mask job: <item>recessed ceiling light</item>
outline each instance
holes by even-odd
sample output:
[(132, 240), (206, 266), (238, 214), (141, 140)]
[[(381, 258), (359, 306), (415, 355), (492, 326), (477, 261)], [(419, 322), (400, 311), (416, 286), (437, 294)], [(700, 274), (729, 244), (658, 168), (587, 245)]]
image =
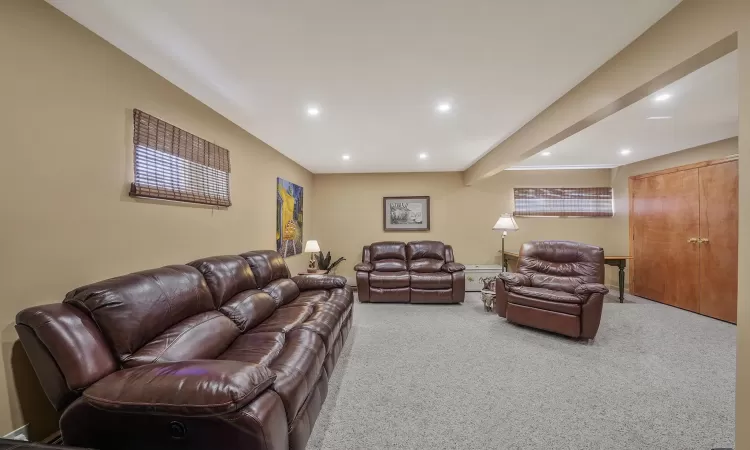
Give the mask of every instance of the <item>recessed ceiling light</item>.
[(631, 150), (629, 149), (622, 149), (620, 152), (621, 155), (627, 155), (631, 153)]
[(671, 94), (665, 93), (663, 94), (661, 94), (655, 97), (655, 101), (660, 102), (667, 100), (670, 98), (671, 98)]
[(311, 106), (307, 108), (307, 114), (310, 116), (318, 116), (320, 113), (320, 109), (316, 106)]
[(550, 156), (551, 154), (551, 152), (547, 151), (545, 151), (540, 154), (543, 156)]
[(423, 152), (418, 155), (420, 157), (418, 158), (423, 160), (428, 158), (428, 154)]
[(648, 120), (663, 120), (672, 119), (672, 116), (651, 116), (646, 119)]
[(342, 157), (342, 159), (346, 161), (350, 160), (350, 155), (346, 154), (343, 154)]
[(436, 108), (438, 112), (444, 113), (448, 112), (452, 109), (452, 105), (449, 103), (446, 102), (438, 104), (437, 108)]

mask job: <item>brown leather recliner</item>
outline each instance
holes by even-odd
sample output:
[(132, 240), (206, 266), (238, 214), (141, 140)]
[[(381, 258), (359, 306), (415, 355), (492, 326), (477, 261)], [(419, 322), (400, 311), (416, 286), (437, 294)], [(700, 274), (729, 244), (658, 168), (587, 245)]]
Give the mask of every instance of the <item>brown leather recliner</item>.
[(524, 244), (520, 249), (517, 273), (501, 273), (496, 284), (495, 312), (512, 322), (577, 338), (593, 339), (599, 327), (603, 304), (603, 298), (609, 291), (604, 284), (604, 255), (603, 248), (569, 241), (533, 241)]
[(17, 314), (16, 329), (46, 393), (54, 407), (62, 412), (60, 427), (65, 444), (101, 449), (253, 449), (272, 450), (303, 449), (327, 394), (327, 383), (351, 327), (353, 294), (343, 277), (320, 275), (291, 278), (283, 258), (274, 251), (255, 251), (236, 256), (221, 256), (130, 274), (71, 290), (62, 303), (29, 308)]
[(363, 302), (435, 303), (462, 303), (465, 295), (464, 266), (454, 262), (453, 250), (451, 246), (438, 241), (414, 241), (407, 244), (400, 242), (377, 242), (363, 248), (362, 263), (355, 265), (359, 300)]

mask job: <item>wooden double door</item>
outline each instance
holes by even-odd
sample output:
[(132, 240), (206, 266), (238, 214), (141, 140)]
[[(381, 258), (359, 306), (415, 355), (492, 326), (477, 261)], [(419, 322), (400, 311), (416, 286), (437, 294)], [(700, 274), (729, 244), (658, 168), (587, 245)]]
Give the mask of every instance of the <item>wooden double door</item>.
[(737, 315), (738, 211), (738, 162), (735, 157), (723, 160), (705, 162), (630, 178), (630, 222), (632, 266), (630, 284), (632, 294), (726, 321), (736, 323)]

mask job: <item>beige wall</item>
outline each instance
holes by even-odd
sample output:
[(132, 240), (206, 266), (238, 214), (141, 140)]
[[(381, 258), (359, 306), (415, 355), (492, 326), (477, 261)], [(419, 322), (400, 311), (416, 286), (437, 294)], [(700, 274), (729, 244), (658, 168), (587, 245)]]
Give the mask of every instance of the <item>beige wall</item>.
[[(314, 204), (315, 216), (312, 236), (318, 239), (322, 248), (331, 251), (334, 257), (345, 256), (347, 260), (339, 273), (350, 277), (354, 275), (353, 266), (361, 260), (362, 247), (375, 241), (388, 240), (404, 241), (426, 239), (443, 241), (453, 246), (457, 261), (468, 264), (500, 264), (499, 251), (501, 244), (501, 234), (491, 229), (501, 212), (513, 212), (512, 187), (587, 187), (610, 186), (610, 170), (563, 170), (558, 171), (507, 171), (469, 187), (464, 186), (461, 172), (392, 174), (316, 175)], [(523, 242), (534, 239), (570, 239), (607, 247), (610, 241), (609, 218), (518, 218), (519, 231), (510, 233), (506, 239), (506, 249), (518, 249)], [(382, 196), (410, 196), (431, 196), (431, 230), (427, 232), (383, 232)]]
[[(608, 253), (629, 255), (629, 222), (628, 177), (643, 174), (660, 170), (720, 158), (738, 153), (738, 138), (728, 139), (646, 160), (612, 169), (612, 179), (611, 183), (615, 200), (615, 208), (616, 214), (611, 225), (612, 238), (609, 242)], [(609, 278), (609, 284), (613, 285), (617, 283), (616, 279)], [(626, 287), (629, 280), (626, 275)]]
[(750, 242), (747, 231), (750, 227), (750, 2), (743, 1), (743, 10), (739, 12), (741, 26), (739, 30), (739, 50), (740, 90), (739, 103), (740, 107), (739, 148), (740, 185), (739, 260), (738, 272), (740, 276), (738, 302), (737, 355), (736, 439), (736, 450), (750, 450), (750, 427), (746, 427), (750, 420), (750, 280), (747, 276), (750, 272)]
[[(0, 238), (2, 299), (0, 306), (0, 326), (3, 348), (0, 375), (0, 435), (31, 421), (36, 437), (50, 429), (50, 409), (25, 361), (12, 326), (16, 312), (26, 306), (60, 301), (69, 289), (104, 278), (167, 264), (187, 262), (195, 258), (275, 246), (275, 183), (277, 175), (305, 187), (307, 231), (312, 223), (312, 174), (40, 0), (4, 0), (0, 2), (0, 133), (3, 137), (0, 185), (3, 201)], [(132, 176), (132, 108), (142, 109), (230, 150), (232, 207), (222, 210), (131, 199), (125, 194)], [(305, 268), (305, 255), (288, 259), (291, 270)]]

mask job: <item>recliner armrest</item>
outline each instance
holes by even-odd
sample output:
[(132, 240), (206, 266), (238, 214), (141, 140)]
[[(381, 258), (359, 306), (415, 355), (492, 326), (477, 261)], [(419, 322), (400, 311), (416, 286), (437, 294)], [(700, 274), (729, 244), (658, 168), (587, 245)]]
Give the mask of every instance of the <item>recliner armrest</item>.
[(465, 266), (463, 264), (452, 262), (451, 262), (443, 264), (441, 270), (444, 272), (452, 273), (461, 271), (465, 270)]
[(520, 273), (506, 272), (502, 272), (498, 275), (498, 279), (502, 281), (505, 285), (516, 286), (531, 286), (531, 280), (527, 276)]
[(360, 272), (371, 272), (374, 270), (374, 266), (370, 263), (359, 263), (354, 266), (354, 270)]
[(602, 284), (594, 283), (589, 283), (587, 284), (583, 284), (576, 287), (574, 292), (576, 296), (585, 300), (589, 298), (591, 294), (598, 293), (602, 295), (606, 295), (609, 291), (609, 288)]
[(326, 290), (346, 287), (347, 279), (341, 276), (321, 274), (319, 275), (306, 275), (296, 276), (292, 278), (292, 281), (296, 283), (300, 291), (315, 290), (319, 290), (321, 289)]
[(244, 407), (269, 387), (277, 376), (267, 367), (254, 365), (243, 362), (218, 360), (193, 360), (169, 363), (151, 364), (118, 371), (95, 383), (83, 392), (84, 399), (93, 406), (101, 409), (113, 411), (164, 414), (172, 414), (184, 416), (209, 416), (234, 412)]

